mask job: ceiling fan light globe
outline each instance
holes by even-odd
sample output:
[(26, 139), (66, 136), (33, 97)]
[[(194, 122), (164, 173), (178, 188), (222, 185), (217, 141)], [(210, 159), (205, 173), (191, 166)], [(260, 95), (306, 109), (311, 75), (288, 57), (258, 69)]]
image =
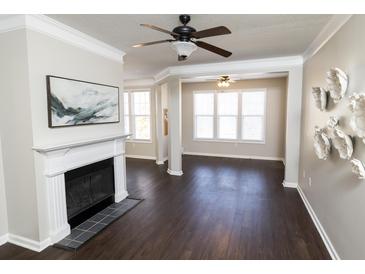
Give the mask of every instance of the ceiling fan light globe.
[(194, 52), (197, 48), (197, 46), (193, 43), (191, 42), (177, 41), (171, 43), (172, 48), (176, 51), (179, 56), (186, 56), (186, 58), (190, 56), (192, 52)]

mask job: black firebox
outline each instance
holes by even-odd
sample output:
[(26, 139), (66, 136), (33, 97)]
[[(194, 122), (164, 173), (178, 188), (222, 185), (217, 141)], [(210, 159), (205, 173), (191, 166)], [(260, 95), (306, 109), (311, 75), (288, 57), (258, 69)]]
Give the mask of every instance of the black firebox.
[(108, 206), (114, 202), (114, 174), (113, 159), (111, 158), (66, 172), (65, 175), (66, 197), (68, 221), (71, 227), (72, 228), (80, 224), (95, 214)]

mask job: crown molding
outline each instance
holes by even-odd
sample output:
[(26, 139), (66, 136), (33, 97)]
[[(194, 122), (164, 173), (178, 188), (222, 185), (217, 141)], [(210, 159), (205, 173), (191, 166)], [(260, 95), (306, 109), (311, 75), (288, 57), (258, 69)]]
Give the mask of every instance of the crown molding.
[(27, 29), (41, 33), (53, 38), (91, 52), (115, 61), (123, 63), (124, 52), (86, 34), (53, 19), (47, 16), (38, 14), (39, 15), (16, 15), (8, 17), (0, 21), (0, 33), (3, 33), (20, 29)]
[(247, 60), (227, 62), (216, 63), (202, 64), (179, 66), (174, 66), (166, 68), (154, 76), (155, 82), (159, 82), (170, 76), (180, 76), (184, 77), (205, 75), (226, 74), (242, 73), (269, 72), (285, 71), (294, 66), (300, 66), (303, 64), (303, 60), (302, 56), (286, 56), (288, 57), (283, 57)]
[(329, 21), (308, 47), (303, 54), (303, 58), (304, 62), (306, 61), (316, 54), (328, 41), (352, 16), (352, 14), (342, 14), (340, 15), (333, 15), (331, 19)]
[(155, 80), (152, 78), (146, 78), (142, 79), (125, 79), (124, 82), (124, 88), (135, 87), (150, 87), (154, 85), (155, 84)]

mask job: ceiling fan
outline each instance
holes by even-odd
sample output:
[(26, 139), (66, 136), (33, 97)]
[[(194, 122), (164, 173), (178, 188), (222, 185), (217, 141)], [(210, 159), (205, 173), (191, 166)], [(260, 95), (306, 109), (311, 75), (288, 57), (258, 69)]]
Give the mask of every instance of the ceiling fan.
[(187, 59), (191, 54), (194, 51), (199, 47), (217, 54), (227, 58), (227, 57), (231, 56), (232, 53), (223, 49), (202, 41), (196, 40), (198, 39), (215, 36), (230, 34), (231, 32), (228, 28), (224, 26), (220, 26), (212, 28), (199, 31), (192, 27), (187, 25), (190, 21), (190, 15), (179, 15), (180, 22), (184, 25), (175, 27), (172, 31), (166, 30), (156, 26), (147, 24), (141, 24), (141, 26), (169, 34), (175, 39), (170, 39), (162, 40), (151, 42), (143, 43), (132, 46), (136, 48), (157, 44), (170, 42), (172, 46), (178, 53), (178, 61), (182, 61)]

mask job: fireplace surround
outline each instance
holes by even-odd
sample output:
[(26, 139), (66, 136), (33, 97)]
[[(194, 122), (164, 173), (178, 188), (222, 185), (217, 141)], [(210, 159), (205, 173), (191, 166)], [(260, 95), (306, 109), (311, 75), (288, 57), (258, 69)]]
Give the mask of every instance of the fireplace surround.
[(95, 139), (84, 140), (57, 145), (41, 146), (36, 146), (32, 148), (37, 153), (37, 165), (41, 171), (39, 180), (45, 185), (45, 197), (47, 209), (47, 221), (43, 228), (48, 232), (48, 238), (43, 243), (38, 251), (43, 249), (52, 244), (56, 243), (70, 234), (70, 225), (68, 221), (66, 195), (65, 174), (71, 170), (109, 159), (111, 159), (114, 168), (113, 172), (114, 182), (114, 198), (115, 202), (119, 202), (128, 196), (126, 185), (125, 148), (125, 140), (129, 135), (122, 134)]
[(68, 222), (72, 228), (78, 225), (96, 213), (114, 202), (114, 177), (113, 158), (108, 159), (91, 164), (72, 170), (65, 172), (65, 179), (66, 201)]

